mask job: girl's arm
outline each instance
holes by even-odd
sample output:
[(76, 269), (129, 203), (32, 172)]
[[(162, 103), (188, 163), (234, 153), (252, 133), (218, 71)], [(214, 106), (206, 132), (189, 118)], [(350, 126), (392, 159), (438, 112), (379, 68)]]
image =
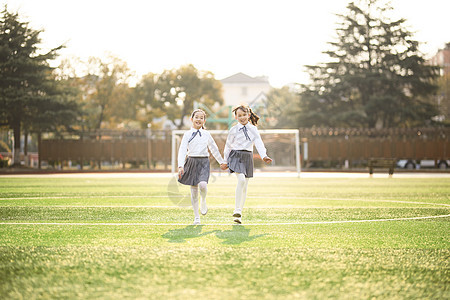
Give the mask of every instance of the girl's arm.
[(224, 159), (222, 157), (216, 143), (212, 137), (213, 136), (209, 135), (208, 143), (208, 147), (212, 154), (219, 164), (221, 164), (221, 165), (226, 163)]
[(255, 127), (254, 131), (255, 137), (254, 143), (257, 150), (261, 158), (264, 159), (266, 156), (267, 158), (267, 151), (259, 133), (256, 127)]
[(178, 166), (179, 168), (184, 166), (185, 161), (187, 153), (188, 147), (188, 138), (186, 134), (186, 132), (183, 136), (179, 149), (178, 156)]
[(227, 163), (228, 161), (228, 157), (232, 149), (231, 145), (234, 140), (233, 128), (229, 131), (226, 142), (224, 149), (224, 159)]

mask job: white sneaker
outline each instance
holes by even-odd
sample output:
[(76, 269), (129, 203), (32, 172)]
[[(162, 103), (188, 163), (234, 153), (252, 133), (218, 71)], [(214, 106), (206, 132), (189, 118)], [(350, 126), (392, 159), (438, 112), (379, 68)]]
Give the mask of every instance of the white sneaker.
[(241, 221), (241, 217), (238, 217), (234, 219), (234, 222), (238, 224), (239, 224), (243, 223)]
[(200, 225), (201, 223), (200, 218), (195, 218), (193, 224), (194, 225)]
[(206, 200), (202, 200), (201, 203), (201, 208), (200, 210), (202, 215), (206, 215), (208, 211), (208, 208), (206, 204)]
[(233, 214), (233, 217), (238, 218), (242, 217), (241, 216), (241, 211), (239, 210), (235, 210)]

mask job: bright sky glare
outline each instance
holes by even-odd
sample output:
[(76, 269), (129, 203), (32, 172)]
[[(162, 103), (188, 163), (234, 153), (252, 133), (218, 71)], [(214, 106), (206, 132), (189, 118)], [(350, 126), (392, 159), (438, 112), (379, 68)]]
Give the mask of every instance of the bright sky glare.
[[(347, 0), (177, 0), (38, 0), (0, 0), (1, 7), (6, 3), (10, 11), (19, 12), (22, 21), (27, 21), (33, 29), (42, 29), (42, 48), (46, 50), (64, 43), (68, 47), (60, 52), (60, 58), (77, 57), (84, 59), (90, 56), (103, 57), (110, 53), (127, 62), (129, 67), (139, 76), (150, 72), (159, 73), (166, 69), (178, 68), (182, 65), (191, 63), (199, 70), (212, 71), (217, 79), (222, 79), (241, 71), (251, 76), (267, 75), (272, 86), (279, 87), (293, 82), (304, 83), (309, 79), (302, 66), (329, 61), (321, 52), (330, 49), (326, 43), (334, 40), (337, 17), (333, 14), (346, 12)], [(391, 0), (396, 16), (405, 18), (409, 30), (416, 32), (415, 39), (424, 43), (421, 49), (427, 57), (433, 55), (450, 40), (447, 21), (450, 10), (450, 0)]]

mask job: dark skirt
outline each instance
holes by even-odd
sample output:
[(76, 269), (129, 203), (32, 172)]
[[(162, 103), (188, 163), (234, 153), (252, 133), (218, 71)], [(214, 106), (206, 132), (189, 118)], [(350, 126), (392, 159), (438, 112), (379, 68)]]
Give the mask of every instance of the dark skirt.
[(231, 150), (231, 151), (228, 158), (228, 166), (231, 173), (235, 172), (238, 173), (242, 173), (244, 174), (246, 178), (252, 178), (253, 176), (253, 168), (254, 170), (253, 161), (253, 152), (244, 150)]
[(210, 174), (210, 162), (208, 157), (190, 157), (188, 156), (184, 165), (184, 173), (181, 178), (178, 179), (179, 182), (186, 185), (196, 186), (202, 181), (208, 182)]

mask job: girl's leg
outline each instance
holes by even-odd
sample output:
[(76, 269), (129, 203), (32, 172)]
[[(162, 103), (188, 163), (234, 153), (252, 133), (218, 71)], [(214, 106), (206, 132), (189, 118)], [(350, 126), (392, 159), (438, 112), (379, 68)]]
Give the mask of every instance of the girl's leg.
[(246, 179), (244, 174), (240, 173), (235, 173), (237, 178), (237, 182), (235, 198), (235, 207), (234, 216), (236, 217), (240, 217), (242, 211), (243, 203), (241, 206), (242, 201), (244, 197), (244, 188), (246, 191)]
[(200, 223), (199, 209), (198, 196), (198, 187), (196, 186), (191, 186), (191, 202), (193, 207), (195, 219), (194, 221), (194, 225), (196, 222)]
[(202, 215), (206, 215), (208, 210), (206, 203), (207, 186), (207, 182), (203, 181), (201, 181), (198, 186), (200, 190), (201, 200), (201, 211)]
[(242, 198), (240, 204), (240, 209), (242, 215), (242, 211), (246, 200), (247, 194), (247, 190), (249, 179), (250, 178), (245, 178), (245, 181), (242, 194)]

